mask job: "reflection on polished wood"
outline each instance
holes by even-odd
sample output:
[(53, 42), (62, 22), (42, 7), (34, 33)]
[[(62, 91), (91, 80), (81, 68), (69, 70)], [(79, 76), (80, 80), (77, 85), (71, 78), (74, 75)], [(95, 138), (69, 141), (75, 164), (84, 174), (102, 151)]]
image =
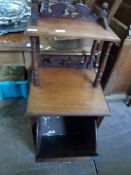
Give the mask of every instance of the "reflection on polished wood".
[(1, 44), (5, 43), (6, 40), (6, 43), (12, 43), (23, 41), (24, 41), (28, 38), (25, 36), (24, 37), (24, 32), (20, 32), (16, 33), (10, 33), (0, 36), (0, 44)]
[(95, 78), (95, 74), (94, 70), (81, 69), (65, 68), (46, 68), (42, 69), (39, 69), (40, 78), (41, 86), (37, 86), (37, 87), (32, 84), (31, 85), (28, 106), (27, 110), (27, 114), (36, 116), (49, 115), (75, 116), (102, 116), (109, 115), (109, 110), (107, 105), (100, 85), (98, 88), (94, 88), (93, 89), (92, 84)]
[[(72, 41), (69, 40), (70, 44), (68, 47), (71, 45), (75, 44), (79, 47), (71, 49), (67, 49), (63, 48), (64, 49), (55, 48), (54, 43), (54, 38), (49, 39), (44, 37), (40, 37), (41, 49), (42, 54), (49, 55), (85, 55), (90, 55), (91, 46), (92, 42), (91, 40), (76, 40), (76, 39)], [(31, 50), (30, 42), (29, 37), (24, 35), (24, 32), (21, 32), (17, 33), (9, 33), (2, 36), (0, 36), (0, 51), (25, 51), (30, 52)], [(28, 42), (28, 47), (27, 45)], [(66, 44), (66, 41), (65, 42)]]
[(55, 37), (70, 38), (81, 39), (85, 39), (85, 38), (98, 40), (113, 41), (119, 41), (119, 39), (115, 33), (110, 29), (111, 30), (105, 30), (104, 28), (94, 21), (80, 20), (72, 19), (68, 18), (62, 19), (64, 18), (46, 17), (40, 17), (38, 20), (37, 24), (36, 26), (32, 26), (30, 23), (28, 26), (25, 33), (26, 34), (30, 36), (38, 36)]
[(24, 51), (28, 50), (29, 52), (29, 48), (27, 48), (27, 42), (29, 42), (29, 37), (25, 36), (24, 33), (25, 32), (21, 32), (17, 33), (12, 33), (6, 34), (2, 36), (0, 36), (0, 51), (17, 51), (15, 52), (20, 51)]

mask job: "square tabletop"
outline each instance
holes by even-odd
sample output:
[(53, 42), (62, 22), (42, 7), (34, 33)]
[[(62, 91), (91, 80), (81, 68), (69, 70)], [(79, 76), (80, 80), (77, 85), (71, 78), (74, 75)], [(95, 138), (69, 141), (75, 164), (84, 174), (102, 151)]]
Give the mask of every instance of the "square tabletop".
[(31, 84), (29, 97), (28, 101), (27, 114), (31, 116), (41, 116), (45, 115), (56, 116), (56, 115), (63, 116), (101, 116), (110, 115), (110, 114), (101, 86), (97, 87), (98, 88), (93, 87), (93, 82), (95, 78), (95, 71), (93, 70), (82, 69), (72, 68), (44, 68), (39, 70), (40, 82), (40, 86), (34, 86), (33, 83)]

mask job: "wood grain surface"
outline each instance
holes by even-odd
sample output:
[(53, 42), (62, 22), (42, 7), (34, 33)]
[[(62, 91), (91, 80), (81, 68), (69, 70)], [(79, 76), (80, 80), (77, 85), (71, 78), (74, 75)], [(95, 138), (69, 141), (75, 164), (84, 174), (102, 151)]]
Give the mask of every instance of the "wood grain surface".
[(32, 83), (31, 85), (29, 98), (27, 110), (27, 114), (31, 116), (53, 115), (70, 116), (101, 116), (110, 115), (109, 110), (107, 105), (100, 85), (98, 88), (93, 88), (92, 84), (95, 78), (95, 72), (92, 70), (83, 69), (63, 68), (45, 68), (39, 70), (40, 78), (41, 85), (39, 87), (35, 87)]
[(65, 19), (61, 18), (49, 17), (40, 17), (38, 20), (37, 25), (35, 26), (31, 26), (31, 24), (29, 24), (25, 32), (26, 35), (33, 36), (37, 36), (42, 35), (48, 37), (55, 37), (72, 38), (81, 39), (88, 38), (97, 40), (114, 41), (119, 41), (119, 39), (115, 33), (110, 29), (111, 30), (105, 30), (104, 28), (94, 21), (95, 22), (83, 20), (68, 19), (66, 17)]

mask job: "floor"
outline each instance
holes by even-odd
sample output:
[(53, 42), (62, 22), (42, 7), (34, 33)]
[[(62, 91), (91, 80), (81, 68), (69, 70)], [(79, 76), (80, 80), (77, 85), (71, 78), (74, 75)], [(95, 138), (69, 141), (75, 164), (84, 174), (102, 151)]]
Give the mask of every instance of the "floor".
[(26, 105), (26, 101), (21, 99), (17, 100), (8, 100), (0, 102), (0, 175), (8, 175), (6, 174), (15, 175), (131, 175), (131, 107), (127, 107), (123, 102), (111, 103), (109, 105), (112, 116), (110, 117), (106, 117), (98, 131), (97, 141), (98, 145), (98, 152), (100, 156), (95, 162), (91, 160), (78, 161), (74, 162), (66, 162), (52, 163), (54, 162), (35, 163), (33, 142), (31, 133), (30, 122), (28, 118), (24, 116)]

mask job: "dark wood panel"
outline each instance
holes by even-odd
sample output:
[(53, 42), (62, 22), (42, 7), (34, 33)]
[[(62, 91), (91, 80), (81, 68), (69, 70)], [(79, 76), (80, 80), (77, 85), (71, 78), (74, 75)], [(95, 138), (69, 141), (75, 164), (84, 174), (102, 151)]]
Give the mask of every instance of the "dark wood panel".
[[(126, 25), (130, 25), (131, 23), (131, 17), (130, 19), (131, 15), (131, 0), (123, 0), (120, 6), (115, 15), (116, 20), (117, 19)], [(112, 6), (115, 1), (116, 0), (108, 0), (107, 2), (108, 2), (111, 9)], [(97, 3), (97, 5), (101, 6), (103, 2), (106, 2), (103, 0), (98, 0)]]
[(108, 18), (110, 22), (114, 16), (119, 8), (123, 0), (115, 0), (113, 4), (110, 9), (109, 15)]
[(116, 18), (126, 25), (130, 25), (131, 23), (131, 1), (129, 0), (123, 0), (123, 1), (120, 7), (115, 16)]
[(123, 48), (122, 46), (121, 51), (113, 68), (110, 76), (105, 88), (105, 94), (108, 95), (120, 93), (127, 93), (128, 91), (131, 87), (131, 39), (127, 39), (124, 41)]

